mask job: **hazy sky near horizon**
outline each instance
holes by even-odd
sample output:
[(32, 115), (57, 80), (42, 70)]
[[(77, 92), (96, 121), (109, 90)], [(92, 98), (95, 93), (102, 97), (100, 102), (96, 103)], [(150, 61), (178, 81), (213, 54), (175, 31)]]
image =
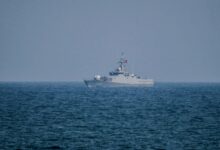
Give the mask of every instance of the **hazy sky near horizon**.
[(220, 82), (220, 0), (109, 0), (111, 1), (103, 0), (41, 0), (37, 1), (31, 0), (0, 0), (0, 81), (72, 81), (92, 77), (96, 74), (106, 75), (118, 65), (116, 63), (122, 51), (128, 59), (128, 67), (131, 72), (134, 72), (144, 77), (149, 77), (159, 81), (212, 82)]

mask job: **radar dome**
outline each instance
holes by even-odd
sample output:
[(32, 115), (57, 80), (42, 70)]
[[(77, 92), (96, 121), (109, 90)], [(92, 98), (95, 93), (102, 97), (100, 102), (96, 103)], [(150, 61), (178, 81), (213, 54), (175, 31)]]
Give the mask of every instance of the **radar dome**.
[(93, 77), (97, 80), (100, 80), (101, 78), (101, 76), (99, 75), (95, 75), (95, 77)]

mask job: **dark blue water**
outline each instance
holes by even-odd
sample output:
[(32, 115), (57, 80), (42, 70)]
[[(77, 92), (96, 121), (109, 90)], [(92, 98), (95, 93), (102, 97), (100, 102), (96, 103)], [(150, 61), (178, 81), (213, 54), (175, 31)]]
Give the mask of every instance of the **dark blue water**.
[(104, 88), (88, 89), (81, 83), (2, 83), (0, 85), (0, 149), (12, 150), (15, 149), (105, 149), (114, 150), (120, 149), (179, 150), (192, 149), (205, 150), (216, 150), (220, 149), (220, 84), (208, 84), (188, 83), (184, 84), (170, 83), (160, 83), (150, 88)]

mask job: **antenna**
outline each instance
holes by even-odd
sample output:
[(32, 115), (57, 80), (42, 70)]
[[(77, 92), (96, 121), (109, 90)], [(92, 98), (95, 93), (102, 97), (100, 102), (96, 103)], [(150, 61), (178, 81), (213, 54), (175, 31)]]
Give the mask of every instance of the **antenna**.
[(124, 55), (124, 52), (121, 52), (121, 57), (125, 56)]

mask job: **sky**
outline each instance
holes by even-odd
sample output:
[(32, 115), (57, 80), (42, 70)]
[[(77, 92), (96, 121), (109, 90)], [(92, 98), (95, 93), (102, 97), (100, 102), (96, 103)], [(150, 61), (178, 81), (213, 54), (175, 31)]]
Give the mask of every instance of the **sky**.
[(143, 77), (151, 78), (157, 81), (170, 82), (220, 82), (220, 0), (107, 0), (21, 0), (0, 0), (0, 81), (82, 81), (83, 79), (92, 78), (97, 74), (102, 75), (106, 75), (117, 67), (117, 62), (122, 52), (128, 60), (127, 66), (130, 72), (137, 74)]

